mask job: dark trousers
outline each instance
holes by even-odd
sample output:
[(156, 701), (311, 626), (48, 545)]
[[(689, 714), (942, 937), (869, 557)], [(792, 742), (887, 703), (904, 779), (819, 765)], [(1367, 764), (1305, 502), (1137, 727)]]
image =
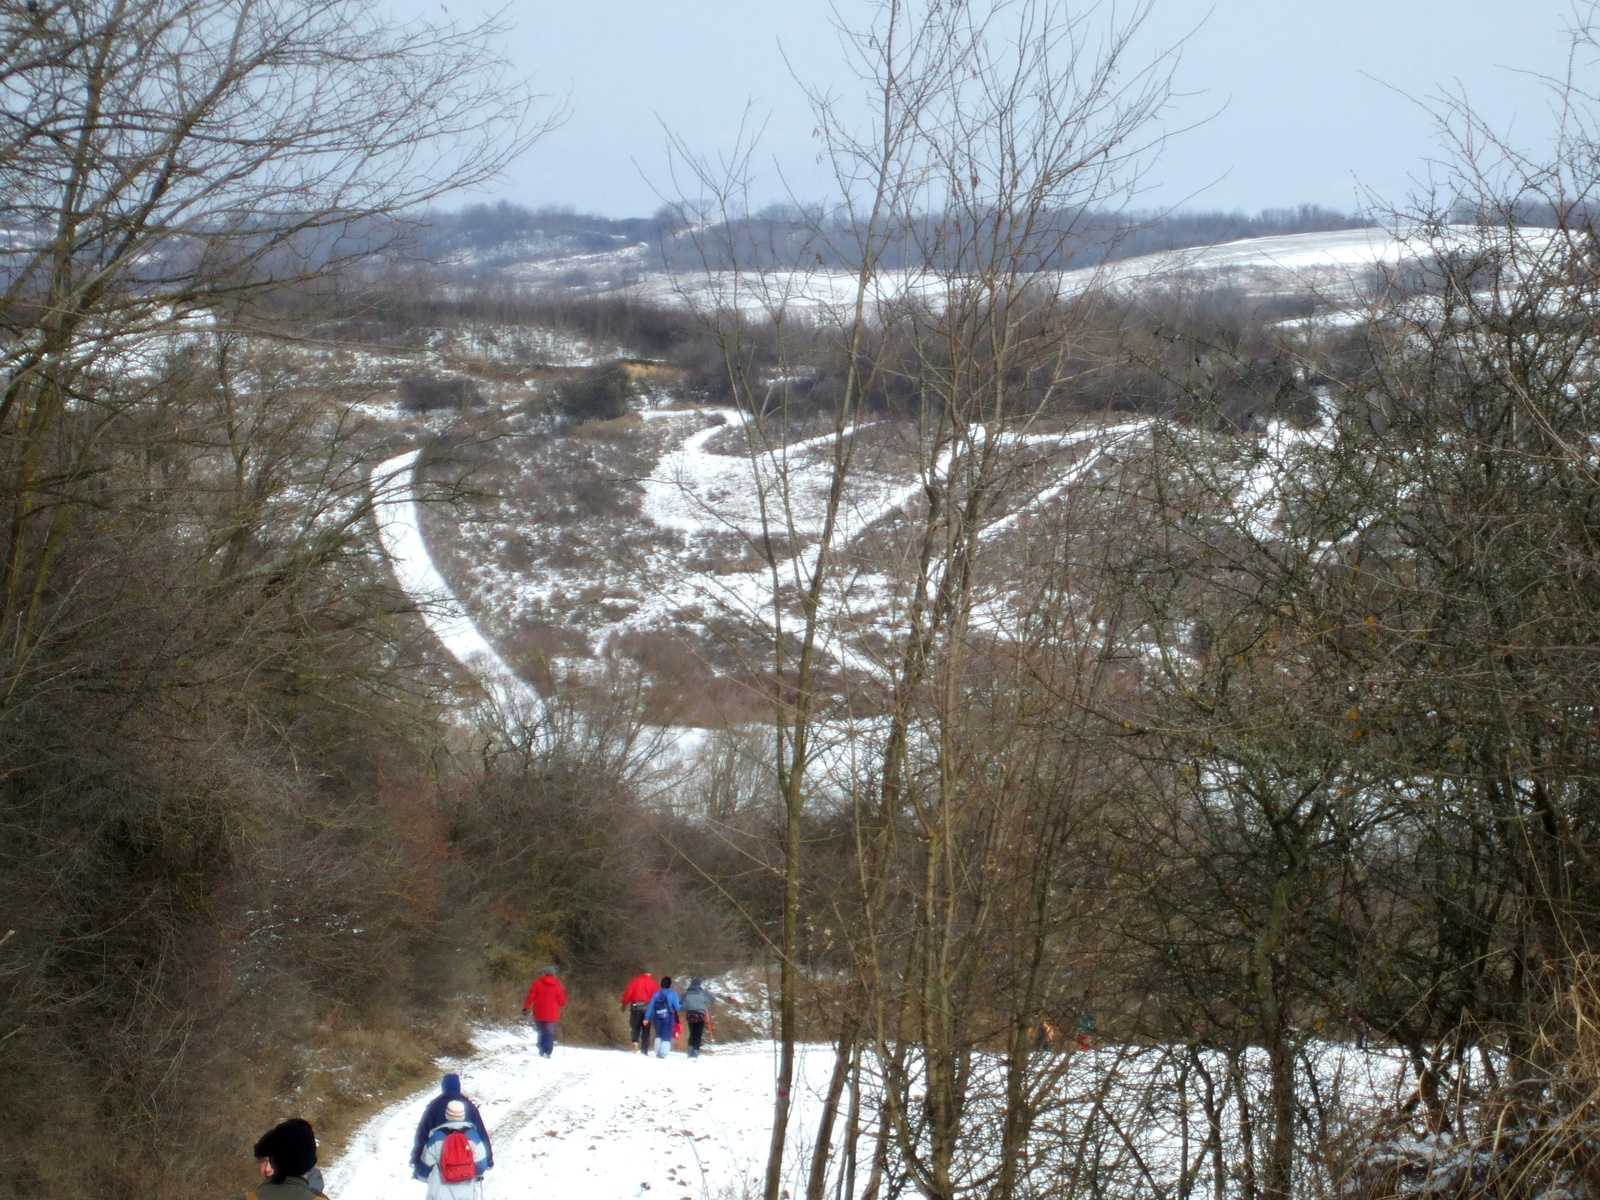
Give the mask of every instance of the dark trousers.
[(706, 1014), (697, 1012), (686, 1012), (686, 1017), (688, 1028), (688, 1046), (690, 1055), (695, 1056), (699, 1053), (706, 1026)]
[(636, 1044), (642, 1053), (649, 1053), (653, 1025), (646, 1018), (647, 1005), (643, 1003), (632, 1003), (630, 1007), (630, 1033), (631, 1041)]
[(535, 1025), (537, 1032), (537, 1042), (539, 1053), (544, 1057), (551, 1057), (555, 1042), (555, 1034), (556, 1022), (548, 1022), (535, 1020)]

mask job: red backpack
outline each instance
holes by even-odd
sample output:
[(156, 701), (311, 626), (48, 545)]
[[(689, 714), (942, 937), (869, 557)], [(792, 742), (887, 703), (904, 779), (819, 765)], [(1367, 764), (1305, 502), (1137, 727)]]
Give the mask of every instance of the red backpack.
[(472, 1146), (462, 1130), (451, 1130), (444, 1141), (439, 1160), (441, 1182), (454, 1184), (472, 1181), (476, 1173), (475, 1158)]

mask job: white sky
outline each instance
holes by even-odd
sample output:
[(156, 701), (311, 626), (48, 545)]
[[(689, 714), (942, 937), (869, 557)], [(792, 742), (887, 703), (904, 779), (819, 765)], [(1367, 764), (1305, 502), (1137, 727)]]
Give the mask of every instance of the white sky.
[[(1394, 202), (1402, 201), (1436, 149), (1427, 115), (1392, 89), (1423, 98), (1460, 84), (1479, 109), (1532, 145), (1552, 127), (1546, 94), (1523, 72), (1561, 73), (1567, 60), (1562, 31), (1573, 18), (1569, 0), (1157, 0), (1150, 23), (1151, 47), (1172, 44), (1191, 28), (1176, 82), (1188, 95), (1169, 119), (1175, 129), (1222, 108), (1211, 121), (1172, 140), (1154, 174), (1149, 206), (1256, 209), (1305, 202), (1355, 209), (1365, 188)], [(500, 18), (512, 27), (504, 51), (544, 91), (568, 94), (573, 117), (526, 155), (488, 196), (530, 205), (561, 204), (614, 216), (650, 214), (659, 204), (658, 191), (671, 191), (662, 122), (705, 153), (731, 146), (748, 103), (768, 122), (764, 146), (804, 198), (825, 196), (804, 99), (790, 72), (837, 89), (847, 86), (826, 0), (508, 0)], [(388, 0), (401, 11), (472, 20), (477, 10), (456, 0)], [(769, 164), (760, 193), (779, 199), (783, 186)], [(845, 18), (867, 11), (858, 0), (838, 0)]]

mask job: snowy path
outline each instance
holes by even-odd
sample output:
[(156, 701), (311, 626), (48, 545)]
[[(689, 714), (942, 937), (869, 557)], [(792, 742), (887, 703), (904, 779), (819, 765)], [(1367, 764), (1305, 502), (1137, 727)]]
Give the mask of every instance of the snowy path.
[(480, 631), (434, 563), (423, 538), (414, 493), (414, 468), (420, 451), (412, 450), (378, 464), (370, 478), (378, 537), (402, 590), (418, 607), (427, 625), (454, 659), (480, 682), (496, 706), (522, 712), (538, 711), (541, 701), (533, 688), (517, 676)]
[[(552, 1061), (539, 1060), (530, 1029), (518, 1026), (480, 1030), (475, 1054), (439, 1067), (461, 1073), (464, 1091), (479, 1104), (494, 1143), (496, 1164), (485, 1180), (483, 1200), (741, 1200), (760, 1191), (770, 1130), (777, 1047), (767, 1040), (728, 1044), (694, 1061), (677, 1052), (665, 1061), (619, 1050), (559, 1047)], [(1183, 1168), (1185, 1139), (1178, 1129), (1174, 1067), (1188, 1058), (1160, 1048), (1106, 1046), (1075, 1060), (1070, 1078), (1062, 1078), (1058, 1114), (1041, 1126), (1038, 1165), (1047, 1168), (1053, 1154), (1081, 1152), (1086, 1131), (1110, 1115), (1122, 1124), (1099, 1129), (1101, 1166), (1136, 1194), (1147, 1169), (1169, 1185)], [(324, 1169), (332, 1200), (424, 1200), (424, 1184), (411, 1179), (408, 1160), (416, 1123), (436, 1088), (431, 1085), (384, 1109), (356, 1133), (343, 1155)], [(1331, 1041), (1306, 1046), (1327, 1103), (1396, 1106), (1406, 1091), (1405, 1055), (1394, 1049), (1357, 1050)], [(800, 1045), (784, 1183), (797, 1195), (834, 1055), (828, 1045)], [(992, 1121), (998, 1062), (979, 1061), (969, 1119)], [(1269, 1084), (1266, 1057), (1257, 1050), (1248, 1059), (1254, 1097), (1263, 1102)], [(1205, 1129), (1205, 1115), (1195, 1103), (1190, 1112), (1189, 1140)], [(979, 1135), (966, 1149), (979, 1166), (990, 1148)], [(1123, 1155), (1121, 1137), (1134, 1135), (1142, 1160)], [(1225, 1100), (1227, 1129), (1236, 1128), (1235, 1101)], [(1213, 1055), (1213, 1071), (1220, 1075), (1226, 1066)], [(1239, 1154), (1230, 1137), (1229, 1158)]]
[[(484, 1030), (477, 1036), (478, 1052), (466, 1060), (441, 1066), (462, 1073), (463, 1091), (479, 1105), (494, 1144), (496, 1165), (485, 1180), (485, 1200), (526, 1200), (554, 1196), (580, 1200), (648, 1197), (653, 1200), (732, 1200), (760, 1187), (769, 1135), (775, 1062), (774, 1046), (764, 1041), (726, 1045), (693, 1061), (678, 1053), (663, 1061), (617, 1050), (558, 1047), (553, 1060), (538, 1059), (530, 1028)], [(417, 1119), (436, 1088), (430, 1087), (382, 1111), (353, 1137), (344, 1155), (325, 1170), (329, 1194), (337, 1200), (423, 1200), (424, 1184), (411, 1180), (408, 1160)], [(828, 1047), (800, 1048), (794, 1132), (814, 1126), (816, 1098), (825, 1086), (833, 1055)], [(795, 1163), (808, 1151), (801, 1138), (790, 1138)]]

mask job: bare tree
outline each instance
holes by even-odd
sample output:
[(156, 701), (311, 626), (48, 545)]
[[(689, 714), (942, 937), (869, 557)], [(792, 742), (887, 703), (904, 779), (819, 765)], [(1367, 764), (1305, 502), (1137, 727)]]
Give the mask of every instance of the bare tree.
[(4, 555), (0, 560), (0, 628), (5, 629), (6, 695), (15, 690), (41, 634), (41, 598), (60, 539), (75, 512), (69, 483), (83, 466), (62, 418), (75, 409), (90, 418), (74, 428), (93, 438), (94, 418), (129, 394), (104, 388), (107, 375), (136, 378), (178, 337), (262, 331), (268, 314), (311, 280), (329, 276), (394, 241), (394, 217), (450, 190), (487, 180), (550, 125), (491, 51), (494, 29), (394, 24), (356, 0), (295, 4), (241, 0), (114, 1), (16, 6), (0, 17), (0, 112), (0, 216), (8, 232), (0, 258), (0, 437), (3, 441)]
[[(1132, 62), (1144, 8), (1123, 19), (1025, 0), (976, 7), (882, 3), (866, 25), (841, 32), (872, 117), (858, 133), (834, 96), (813, 94), (818, 131), (841, 198), (833, 210), (813, 211), (805, 232), (818, 262), (844, 263), (842, 291), (771, 269), (750, 244), (735, 240), (706, 249), (711, 328), (721, 346), (764, 504), (754, 540), (772, 587), (768, 626), (778, 785), (786, 814), (779, 1001), (780, 1055), (765, 1195), (776, 1200), (781, 1189), (797, 1022), (804, 821), (815, 790), (808, 777), (824, 707), (845, 730), (881, 714), (839, 708), (840, 697), (819, 694), (818, 657), (825, 647), (843, 672), (888, 693), (884, 742), (863, 743), (862, 763), (881, 789), (858, 833), (863, 852), (854, 1001), (844, 1006), (836, 1063), (807, 1181), (808, 1197), (823, 1195), (839, 1106), (865, 1038), (880, 1065), (900, 1062), (901, 1017), (915, 1015), (933, 1147), (926, 1161), (919, 1150), (924, 1130), (906, 1108), (912, 1077), (900, 1074), (880, 1102), (899, 1150), (927, 1195), (951, 1196), (971, 1036), (955, 1022), (953, 989), (980, 937), (962, 908), (971, 882), (952, 857), (1003, 833), (963, 828), (981, 816), (985, 771), (968, 758), (971, 617), (981, 591), (982, 535), (1014, 499), (1004, 483), (1036, 450), (1028, 424), (1058, 405), (1070, 387), (1071, 303), (1060, 296), (1059, 270), (1082, 235), (1082, 211), (1126, 195), (1158, 139), (1150, 124), (1166, 103), (1169, 59)], [(860, 531), (852, 486), (864, 404), (887, 393), (908, 396), (920, 504), (909, 541), (890, 552), (908, 571), (895, 582), (903, 601), (889, 654), (863, 655), (848, 643), (845, 558)], [(686, 214), (701, 228), (738, 229), (750, 160), (747, 145), (727, 164), (686, 158), (705, 197)], [(796, 520), (801, 482), (788, 445), (808, 411), (825, 417), (829, 434), (823, 503), (816, 531)], [(901, 904), (895, 875), (911, 866), (894, 847), (909, 820), (922, 847), (913, 868), (924, 889), (899, 962), (874, 923)], [(796, 392), (797, 367), (830, 353), (838, 359), (825, 402)], [(774, 335), (776, 361), (753, 361), (752, 316)], [(1003, 1036), (1024, 1046), (1034, 1014), (1021, 1010)], [(1036, 887), (1048, 890), (1056, 879), (1047, 865), (1029, 876)], [(1014, 1081), (1015, 1115), (1027, 1085)]]

